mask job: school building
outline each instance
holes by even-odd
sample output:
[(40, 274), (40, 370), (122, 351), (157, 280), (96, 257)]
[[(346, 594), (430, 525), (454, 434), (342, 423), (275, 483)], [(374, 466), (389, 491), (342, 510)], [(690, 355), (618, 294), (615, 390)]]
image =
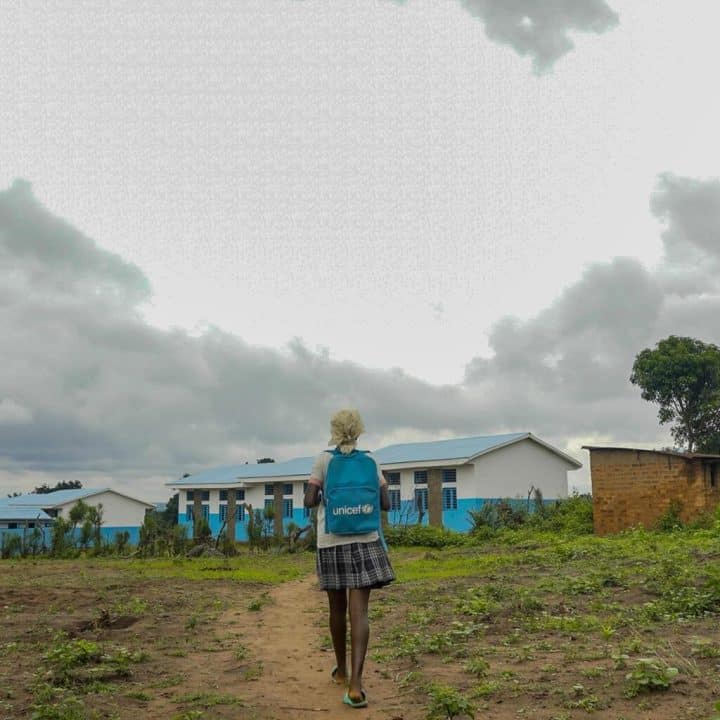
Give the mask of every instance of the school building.
[[(567, 473), (582, 467), (580, 462), (528, 432), (389, 445), (372, 452), (388, 482), (391, 507), (388, 517), (389, 524), (431, 524), (463, 532), (470, 528), (469, 510), (479, 509), (486, 502), (504, 499), (527, 499), (534, 488), (540, 490), (545, 500), (565, 498), (568, 493)], [(282, 462), (222, 466), (176, 480), (166, 484), (179, 492), (179, 523), (186, 525), (191, 535), (195, 517), (204, 516), (215, 536), (224, 526), (235, 540), (247, 540), (247, 517), (249, 509), (262, 509), (270, 504), (274, 509), (274, 531), (279, 532), (291, 522), (301, 526), (308, 522), (309, 511), (303, 507), (304, 492), (315, 457), (302, 457)]]

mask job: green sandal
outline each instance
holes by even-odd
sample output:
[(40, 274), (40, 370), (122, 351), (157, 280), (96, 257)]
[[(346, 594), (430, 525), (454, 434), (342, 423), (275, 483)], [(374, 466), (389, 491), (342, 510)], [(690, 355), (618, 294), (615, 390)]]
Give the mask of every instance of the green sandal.
[(361, 700), (353, 700), (349, 695), (347, 691), (343, 699), (343, 703), (348, 705), (353, 708), (363, 708), (368, 706), (366, 694), (363, 690), (361, 690), (362, 698)]

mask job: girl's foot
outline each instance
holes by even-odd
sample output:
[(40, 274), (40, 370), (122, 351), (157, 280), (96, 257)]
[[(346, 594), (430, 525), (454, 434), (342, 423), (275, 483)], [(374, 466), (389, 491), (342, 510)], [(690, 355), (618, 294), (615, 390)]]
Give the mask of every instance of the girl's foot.
[(334, 666), (331, 671), (331, 678), (334, 683), (340, 685), (346, 685), (348, 680), (346, 671), (342, 672), (339, 670), (338, 666)]
[(360, 708), (367, 707), (368, 704), (365, 692), (361, 689), (358, 693), (349, 690), (345, 695), (342, 702), (354, 708)]

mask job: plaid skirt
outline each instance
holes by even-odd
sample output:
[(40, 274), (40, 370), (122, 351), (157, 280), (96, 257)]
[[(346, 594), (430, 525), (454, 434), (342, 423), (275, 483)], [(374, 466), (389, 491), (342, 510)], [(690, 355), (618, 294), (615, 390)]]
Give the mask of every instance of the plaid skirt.
[(316, 555), (316, 567), (321, 590), (336, 590), (352, 588), (380, 588), (395, 580), (395, 575), (389, 561), (387, 553), (378, 540), (366, 543), (353, 543), (323, 548), (319, 548)]

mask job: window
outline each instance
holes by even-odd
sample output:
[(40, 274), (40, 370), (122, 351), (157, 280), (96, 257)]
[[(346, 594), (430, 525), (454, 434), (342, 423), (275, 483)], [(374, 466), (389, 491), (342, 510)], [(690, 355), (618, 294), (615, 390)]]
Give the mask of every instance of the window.
[(291, 483), (285, 483), (283, 486), (283, 495), (288, 496), (288, 495), (292, 496), (293, 494), (293, 484)]
[(400, 472), (387, 472), (385, 474), (386, 480), (389, 486), (400, 485)]
[(245, 501), (245, 490), (243, 489), (237, 489), (236, 492), (236, 497), (237, 501)]
[(388, 491), (390, 503), (390, 511), (399, 511), (401, 508), (400, 489), (389, 489)]
[(223, 502), (228, 500), (228, 491), (226, 490), (220, 490), (219, 493), (219, 502)]
[(188, 490), (187, 492), (186, 490), (186, 496), (187, 502), (192, 502), (194, 498), (193, 496), (194, 494), (192, 490)]
[(283, 518), (293, 518), (293, 499), (283, 499)]
[(270, 507), (274, 507), (274, 500), (271, 498), (265, 498), (264, 503), (264, 507), (266, 508)]
[(457, 510), (457, 488), (452, 486), (448, 487), (442, 487), (442, 506), (443, 510)]
[(423, 470), (424, 471), (414, 471), (414, 484), (427, 484), (427, 471)]
[(450, 469), (442, 469), (442, 483), (456, 483), (456, 468)]
[(227, 518), (227, 504), (220, 504), (219, 509), (220, 522), (224, 522)]
[(415, 506), (417, 510), (423, 512), (427, 511), (428, 507), (428, 491), (426, 487), (421, 489), (415, 489)]
[[(193, 515), (195, 511), (195, 505), (194, 503), (191, 505), (185, 505), (185, 522), (193, 522), (194, 519)], [(203, 516), (206, 520), (210, 520), (210, 505), (202, 505), (202, 512)]]
[(267, 483), (269, 484), (265, 484), (265, 490), (264, 492), (265, 496), (274, 496), (274, 487), (272, 483)]
[[(186, 509), (185, 518), (186, 522), (194, 522), (194, 504), (187, 504)], [(209, 521), (209, 505), (203, 504), (202, 507), (202, 514), (205, 519)]]
[(8, 529), (16, 529), (18, 528), (18, 524), (15, 522), (9, 522), (7, 526)]

